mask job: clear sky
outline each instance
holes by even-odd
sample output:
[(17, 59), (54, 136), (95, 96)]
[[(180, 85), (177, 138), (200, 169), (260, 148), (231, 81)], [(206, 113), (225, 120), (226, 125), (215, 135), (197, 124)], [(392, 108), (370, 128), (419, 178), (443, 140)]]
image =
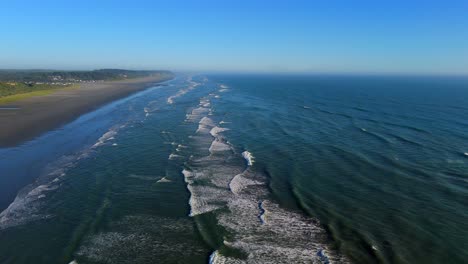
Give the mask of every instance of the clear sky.
[(77, 69), (111, 68), (238, 71), (283, 72), (339, 72), (468, 74), (468, 0), (390, 0), (349, 0), (267, 1), (193, 0), (142, 1), (75, 0), (5, 1), (0, 4), (0, 68), (32, 68)]

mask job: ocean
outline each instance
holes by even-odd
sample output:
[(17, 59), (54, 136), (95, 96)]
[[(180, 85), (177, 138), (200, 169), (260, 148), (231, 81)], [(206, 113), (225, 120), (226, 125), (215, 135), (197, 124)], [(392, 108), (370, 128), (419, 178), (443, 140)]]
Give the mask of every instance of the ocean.
[(0, 263), (413, 263), (466, 263), (468, 257), (468, 79), (463, 77), (212, 74), (189, 75), (180, 73), (175, 79), (104, 106), (34, 140), (15, 147), (0, 150)]

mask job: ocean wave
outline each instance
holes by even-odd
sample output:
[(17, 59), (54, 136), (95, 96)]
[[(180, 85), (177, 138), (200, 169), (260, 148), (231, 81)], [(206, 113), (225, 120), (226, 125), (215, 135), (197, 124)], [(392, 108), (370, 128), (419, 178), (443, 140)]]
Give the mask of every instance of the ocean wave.
[(216, 126), (214, 127), (210, 130), (210, 134), (214, 137), (216, 137), (220, 135), (218, 134), (229, 130), (228, 128), (224, 128)]
[(185, 239), (195, 232), (193, 224), (190, 220), (186, 219), (166, 217), (160, 217), (152, 215), (128, 215), (122, 217), (117, 221), (111, 221), (105, 231), (97, 232), (99, 233), (91, 232), (84, 237), (82, 242), (74, 256), (84, 263), (122, 263), (126, 264), (135, 263), (153, 263), (157, 262), (168, 263), (173, 263), (175, 258), (181, 263), (189, 263), (193, 257), (202, 255), (207, 250), (193, 239)]
[(167, 104), (173, 104), (175, 99), (182, 96), (186, 94), (200, 85), (202, 84), (194, 81), (193, 81), (191, 77), (187, 80), (188, 85), (187, 87), (180, 90), (175, 94), (167, 98)]
[(247, 263), (246, 261), (229, 257), (224, 256), (220, 254), (218, 250), (216, 250), (210, 255), (209, 260), (209, 264), (242, 264)]
[(260, 185), (264, 184), (263, 182), (249, 178), (248, 176), (250, 172), (248, 169), (246, 171), (233, 177), (229, 184), (229, 188), (231, 192), (237, 195), (240, 195), (244, 189), (248, 188), (250, 186), (256, 185)]
[(183, 158), (183, 156), (175, 154), (170, 154), (168, 159), (171, 160), (180, 159), (178, 158)]
[[(229, 144), (222, 134), (223, 128), (217, 127), (213, 119), (200, 114), (193, 122), (198, 121), (199, 127), (196, 132), (196, 136), (190, 138), (191, 147), (195, 151), (182, 172), (190, 194), (189, 203), (191, 209), (190, 213), (192, 217), (208, 213), (212, 214), (218, 224), (231, 235), (224, 237), (223, 247), (240, 252), (245, 253), (246, 259), (223, 255), (219, 250), (214, 251), (210, 257), (210, 263), (303, 263), (307, 262), (320, 263), (327, 263), (338, 262), (345, 263), (349, 262), (328, 244), (327, 235), (317, 219), (308, 217), (296, 212), (289, 211), (280, 207), (270, 199), (266, 175), (253, 169), (254, 157), (249, 151), (245, 151), (240, 155), (236, 154), (233, 146)], [(242, 157), (246, 160), (247, 168), (234, 161)], [(205, 153), (208, 148), (210, 155), (197, 157), (197, 153)]]
[[(40, 208), (42, 204), (41, 200), (46, 197), (47, 193), (51, 191), (56, 190), (59, 186), (56, 181), (49, 184), (45, 184), (35, 187), (29, 186), (22, 190), (23, 194), (19, 194), (15, 199), (5, 210), (0, 213), (0, 230), (15, 226), (21, 225), (31, 221), (49, 218), (53, 216), (49, 215), (40, 213)], [(27, 190), (31, 188), (31, 190)]]
[(164, 177), (162, 178), (161, 179), (156, 182), (158, 183), (166, 183), (173, 182), (165, 177)]
[(94, 148), (95, 148), (105, 144), (106, 142), (114, 139), (118, 132), (116, 131), (118, 130), (117, 128), (113, 128), (111, 129), (100, 137), (96, 143), (91, 147)]
[(221, 84), (219, 87), (221, 88), (217, 91), (222, 92), (226, 92), (230, 89), (229, 88), (227, 85)]
[(188, 122), (192, 122), (199, 119), (200, 117), (208, 114), (209, 113), (209, 109), (204, 107), (197, 107), (199, 108), (194, 108), (191, 112), (186, 115), (186, 121)]
[(254, 157), (249, 151), (246, 151), (242, 152), (243, 159), (244, 158), (247, 162), (248, 166), (252, 166), (254, 162)]
[(124, 124), (112, 127), (97, 140), (97, 142), (90, 147), (85, 148), (73, 155), (65, 156), (47, 167), (44, 173), (38, 177), (34, 183), (28, 185), (21, 190), (10, 205), (0, 213), (0, 230), (16, 226), (25, 224), (29, 222), (54, 217), (52, 215), (41, 213), (41, 209), (44, 205), (43, 200), (47, 197), (49, 193), (54, 191), (60, 187), (62, 183), (62, 178), (66, 176), (66, 171), (76, 165), (78, 161), (88, 158), (99, 147), (114, 139), (120, 129), (124, 128), (126, 125)]
[(232, 147), (225, 142), (219, 139), (214, 139), (216, 140), (213, 140), (211, 145), (209, 148), (209, 152), (213, 154), (220, 152), (230, 151)]

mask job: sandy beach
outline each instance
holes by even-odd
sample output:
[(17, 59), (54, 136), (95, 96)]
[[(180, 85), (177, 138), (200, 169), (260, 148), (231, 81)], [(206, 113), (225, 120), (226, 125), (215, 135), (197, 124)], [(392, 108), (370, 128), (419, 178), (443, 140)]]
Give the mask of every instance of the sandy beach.
[(59, 127), (86, 113), (114, 100), (125, 97), (131, 94), (153, 86), (157, 83), (168, 80), (158, 76), (156, 77), (149, 77), (116, 81), (89, 83), (82, 83), (79, 88), (68, 90), (61, 90), (49, 95), (30, 98), (8, 104), (0, 105), (0, 147), (11, 147), (32, 139), (48, 131)]

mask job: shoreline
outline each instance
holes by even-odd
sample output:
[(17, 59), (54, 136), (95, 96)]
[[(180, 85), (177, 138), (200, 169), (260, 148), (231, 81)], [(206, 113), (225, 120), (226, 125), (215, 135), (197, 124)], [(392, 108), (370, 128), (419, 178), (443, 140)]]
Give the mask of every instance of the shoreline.
[(10, 147), (14, 147), (31, 140), (49, 131), (60, 127), (84, 114), (92, 111), (108, 103), (128, 96), (136, 92), (152, 87), (156, 84), (170, 80), (174, 77), (149, 76), (147, 77), (115, 81), (110, 81), (91, 83), (81, 83), (79, 88), (59, 90), (51, 94), (29, 98), (6, 104), (0, 104), (0, 148)]

